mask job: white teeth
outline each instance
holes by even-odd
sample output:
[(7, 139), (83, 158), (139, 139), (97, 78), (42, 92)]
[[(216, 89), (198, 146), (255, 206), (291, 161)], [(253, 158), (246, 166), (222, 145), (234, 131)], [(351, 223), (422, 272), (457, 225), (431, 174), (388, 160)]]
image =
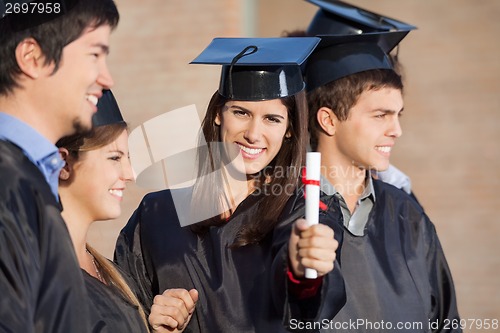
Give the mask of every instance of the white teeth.
[(380, 146), (376, 147), (376, 149), (384, 153), (389, 153), (391, 151), (392, 147), (386, 146)]
[(251, 155), (255, 155), (260, 153), (264, 150), (262, 148), (258, 148), (254, 149), (243, 146), (239, 144), (238, 145), (241, 149), (242, 150), (246, 153)]
[(92, 95), (87, 95), (86, 99), (90, 102), (95, 105), (97, 105), (98, 101), (98, 98), (96, 96)]
[(110, 189), (109, 192), (113, 195), (120, 197), (120, 198), (123, 197), (123, 191), (121, 190)]

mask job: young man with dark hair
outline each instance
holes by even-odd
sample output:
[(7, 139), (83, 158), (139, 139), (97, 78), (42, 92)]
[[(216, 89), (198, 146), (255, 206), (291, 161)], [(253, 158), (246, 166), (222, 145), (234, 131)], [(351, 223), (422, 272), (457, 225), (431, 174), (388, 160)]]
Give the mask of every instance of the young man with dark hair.
[[(310, 3), (319, 7), (317, 11), (306, 30), (301, 33), (308, 36), (325, 35), (347, 35), (389, 31), (398, 31), (402, 30), (409, 31), (417, 28), (412, 25), (390, 17), (376, 13), (343, 1), (333, 0), (306, 0)], [(373, 176), (399, 188), (408, 193), (417, 200), (412, 190), (411, 179), (403, 172), (391, 164), (387, 170), (383, 171), (372, 171)], [(398, 52), (393, 52), (388, 55), (395, 70), (401, 75), (403, 67), (398, 58)]]
[[(309, 122), (312, 149), (321, 152), (322, 178), (321, 182), (322, 200), (337, 197), (342, 215), (341, 221), (328, 221), (328, 214), (320, 214), (320, 223), (338, 223), (342, 230), (335, 268), (342, 274), (345, 285), (346, 303), (331, 321), (332, 325), (324, 328), (327, 332), (336, 331), (376, 332), (390, 329), (413, 331), (461, 332), (452, 277), (434, 226), (422, 209), (409, 195), (393, 186), (372, 178), (371, 170), (382, 171), (388, 169), (391, 151), (402, 132), (399, 119), (403, 110), (403, 82), (392, 66), (387, 54), (407, 35), (408, 31), (397, 31), (338, 36), (321, 36), (322, 42), (309, 58), (305, 71), (308, 92)], [(355, 327), (348, 324), (354, 321)]]
[(67, 228), (61, 216), (57, 190), (59, 172), (63, 164), (54, 142), (66, 135), (90, 130), (98, 99), (102, 96), (102, 90), (114, 85), (106, 64), (110, 32), (118, 24), (119, 14), (112, 0), (69, 0), (57, 2), (57, 8), (40, 2), (33, 12), (23, 12), (22, 8), (32, 8), (29, 1), (2, 2), (0, 18), (0, 184), (0, 274), (0, 321), (3, 332), (92, 332), (94, 324), (104, 326), (104, 323), (90, 323), (86, 290)]

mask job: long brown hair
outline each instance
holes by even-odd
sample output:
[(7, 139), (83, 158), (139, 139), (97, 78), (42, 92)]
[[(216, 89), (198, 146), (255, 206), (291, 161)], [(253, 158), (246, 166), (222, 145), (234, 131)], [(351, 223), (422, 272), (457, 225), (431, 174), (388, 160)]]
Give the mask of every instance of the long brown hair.
[[(56, 144), (57, 147), (62, 147), (66, 148), (73, 159), (78, 159), (81, 152), (91, 151), (105, 146), (116, 140), (123, 132), (127, 130), (127, 124), (124, 122), (95, 127), (88, 134), (77, 134), (65, 137), (59, 140)], [(149, 327), (144, 310), (137, 297), (134, 293), (121, 274), (116, 268), (113, 263), (101, 254), (87, 243), (86, 246), (88, 250), (95, 259), (97, 265), (101, 268), (101, 272), (105, 281), (116, 286), (117, 288), (130, 303), (137, 307), (141, 318), (149, 333)]]
[[(287, 108), (289, 122), (287, 130), (291, 137), (284, 139), (281, 149), (271, 163), (255, 176), (257, 188), (253, 194), (262, 197), (258, 204), (260, 205), (255, 217), (247, 224), (243, 225), (232, 245), (235, 248), (258, 243), (276, 226), (280, 214), (298, 183), (300, 172), (304, 162), (306, 145), (308, 140), (307, 127), (307, 106), (304, 90), (295, 95), (281, 98), (281, 102)], [(193, 202), (196, 206), (202, 203), (216, 210), (228, 200), (222, 185), (224, 181), (216, 171), (220, 168), (221, 152), (217, 143), (221, 142), (220, 129), (215, 122), (216, 117), (221, 114), (223, 108), (228, 100), (216, 92), (211, 99), (201, 128), (200, 147), (206, 140), (206, 146), (198, 149), (198, 179), (193, 188)], [(219, 226), (227, 221), (219, 215), (190, 226), (194, 233), (205, 233), (210, 226)], [(279, 193), (275, 193), (274, 189), (279, 189)]]
[(109, 283), (113, 284), (130, 303), (137, 307), (140, 316), (149, 333), (149, 326), (144, 310), (137, 297), (123, 277), (120, 273), (116, 268), (113, 263), (101, 254), (87, 243), (86, 245), (87, 249), (94, 258), (101, 272), (103, 279)]

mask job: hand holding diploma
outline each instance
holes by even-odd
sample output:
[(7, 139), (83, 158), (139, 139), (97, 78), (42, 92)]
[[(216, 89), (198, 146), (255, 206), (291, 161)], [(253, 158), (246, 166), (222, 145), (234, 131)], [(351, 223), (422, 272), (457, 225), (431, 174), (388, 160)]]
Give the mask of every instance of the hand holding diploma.
[(294, 224), (289, 243), (289, 253), (290, 269), (296, 278), (314, 278), (325, 275), (333, 269), (338, 243), (334, 238), (334, 233), (331, 228), (323, 224), (318, 224), (319, 216), (319, 196), (320, 190), (319, 186), (320, 168), (320, 153), (308, 153), (306, 163), (306, 179), (305, 183), (306, 199), (306, 219), (298, 219)]

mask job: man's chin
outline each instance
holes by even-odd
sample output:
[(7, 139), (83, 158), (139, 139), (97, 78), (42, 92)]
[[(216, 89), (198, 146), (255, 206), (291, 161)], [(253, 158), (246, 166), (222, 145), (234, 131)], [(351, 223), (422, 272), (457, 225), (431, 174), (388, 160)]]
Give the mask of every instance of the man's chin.
[(82, 123), (82, 122), (78, 120), (73, 122), (73, 133), (76, 134), (85, 135), (91, 132), (92, 128), (92, 124), (91, 123), (87, 124)]
[(389, 164), (385, 165), (382, 165), (374, 166), (370, 168), (371, 171), (380, 172), (386, 171), (389, 167)]

